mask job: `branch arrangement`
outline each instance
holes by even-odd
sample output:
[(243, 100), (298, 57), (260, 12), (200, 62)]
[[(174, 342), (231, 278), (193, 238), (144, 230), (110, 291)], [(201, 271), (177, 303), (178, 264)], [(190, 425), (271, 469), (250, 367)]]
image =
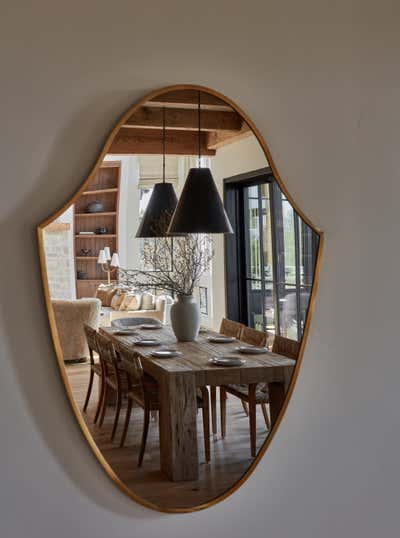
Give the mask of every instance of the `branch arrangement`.
[(199, 234), (189, 234), (182, 237), (160, 238), (146, 240), (142, 255), (142, 262), (144, 267), (153, 267), (152, 271), (123, 269), (119, 270), (120, 279), (124, 284), (142, 289), (156, 288), (170, 291), (179, 295), (192, 295), (195, 289), (199, 284), (202, 275), (209, 270), (214, 253), (210, 236)]

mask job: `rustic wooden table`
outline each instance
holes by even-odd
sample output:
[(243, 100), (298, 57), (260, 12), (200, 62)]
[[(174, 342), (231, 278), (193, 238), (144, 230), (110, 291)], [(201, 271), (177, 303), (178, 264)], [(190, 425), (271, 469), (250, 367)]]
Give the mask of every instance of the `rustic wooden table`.
[(99, 329), (112, 339), (134, 345), (135, 341), (147, 337), (155, 338), (164, 346), (173, 347), (181, 352), (182, 356), (171, 358), (153, 358), (150, 353), (161, 346), (151, 347), (135, 346), (141, 358), (144, 371), (151, 375), (158, 382), (160, 397), (160, 447), (161, 469), (171, 481), (194, 480), (198, 479), (199, 469), (197, 439), (197, 417), (196, 388), (204, 386), (217, 386), (236, 383), (249, 384), (264, 382), (269, 383), (271, 423), (275, 421), (283, 402), (286, 389), (292, 373), (295, 361), (291, 359), (271, 352), (255, 355), (246, 355), (236, 354), (246, 360), (245, 364), (238, 367), (215, 366), (209, 363), (210, 358), (226, 354), (235, 354), (235, 348), (240, 344), (239, 340), (229, 344), (209, 343), (208, 338), (217, 334), (210, 331), (200, 334), (196, 342), (177, 342), (171, 328), (164, 327), (152, 330), (137, 329), (137, 334), (132, 336), (118, 336), (112, 333), (117, 330), (106, 326)]

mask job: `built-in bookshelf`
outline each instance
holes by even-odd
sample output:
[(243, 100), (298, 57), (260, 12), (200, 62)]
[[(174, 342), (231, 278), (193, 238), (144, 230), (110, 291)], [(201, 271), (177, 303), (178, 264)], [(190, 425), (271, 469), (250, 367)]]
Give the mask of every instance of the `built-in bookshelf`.
[[(77, 298), (88, 297), (93, 297), (99, 284), (107, 281), (107, 277), (97, 262), (98, 252), (108, 246), (111, 252), (118, 252), (118, 212), (121, 163), (116, 161), (104, 161), (90, 184), (77, 200), (74, 207), (74, 226), (75, 260), (76, 293)], [(101, 212), (90, 213), (87, 209), (88, 204), (95, 201), (100, 202), (103, 206)], [(99, 228), (107, 228), (107, 233), (102, 234), (96, 233)], [(80, 232), (94, 232), (93, 234), (87, 235)], [(80, 278), (77, 277), (80, 272)]]

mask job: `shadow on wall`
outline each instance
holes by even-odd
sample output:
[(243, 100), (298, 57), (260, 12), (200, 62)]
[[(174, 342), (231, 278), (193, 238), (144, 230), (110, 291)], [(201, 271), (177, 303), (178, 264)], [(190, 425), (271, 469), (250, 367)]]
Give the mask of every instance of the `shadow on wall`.
[[(12, 369), (19, 384), (21, 396), (25, 399), (25, 407), (50, 452), (72, 481), (84, 493), (104, 509), (123, 515), (145, 516), (149, 510), (134, 503), (114, 486), (94, 457), (71, 410), (61, 378), (48, 323), (41, 280), (36, 233), (36, 226), (56, 209), (54, 199), (59, 200), (60, 205), (75, 192), (88, 173), (87, 155), (94, 155), (96, 160), (113, 125), (111, 121), (115, 120), (120, 112), (131, 105), (135, 98), (135, 92), (126, 93), (116, 92), (102, 96), (77, 112), (73, 118), (54, 141), (47, 168), (35, 183), (36, 188), (0, 222), (2, 248), (12, 260), (13, 280), (20, 283), (17, 291), (9, 282), (10, 265), (1, 263), (0, 293), (2, 298), (0, 312), (6, 331), (5, 339), (10, 352), (3, 359), (4, 366)], [(163, 514), (152, 511), (152, 517), (162, 517)], [(85, 138), (93, 142), (89, 144), (81, 143)], [(91, 159), (90, 168), (94, 165), (95, 159)], [(136, 93), (146, 93), (147, 89)], [(107, 123), (104, 118), (112, 118)], [(32, 323), (34, 316), (38, 321)], [(77, 132), (81, 135), (77, 141)], [(21, 339), (21, 328), (24, 332)]]

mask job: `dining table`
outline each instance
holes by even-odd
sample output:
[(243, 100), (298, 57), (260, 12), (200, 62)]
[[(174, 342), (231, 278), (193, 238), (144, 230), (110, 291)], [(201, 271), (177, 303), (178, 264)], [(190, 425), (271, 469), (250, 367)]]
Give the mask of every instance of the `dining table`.
[[(197, 438), (197, 403), (196, 399), (198, 387), (214, 387), (231, 384), (243, 384), (250, 385), (262, 382), (267, 383), (269, 390), (271, 424), (275, 422), (282, 406), (295, 363), (293, 359), (268, 351), (254, 355), (243, 355), (236, 350), (243, 343), (235, 339), (231, 342), (216, 343), (209, 340), (219, 334), (210, 330), (200, 333), (195, 341), (187, 342), (178, 342), (171, 328), (165, 324), (153, 329), (134, 327), (130, 335), (125, 334), (113, 327), (101, 327), (100, 331), (114, 341), (134, 346), (141, 361), (144, 371), (157, 381), (160, 403), (159, 423), (161, 471), (172, 481), (198, 480), (199, 474), (199, 464)], [(210, 361), (214, 358), (229, 354), (244, 358), (244, 363), (238, 366), (217, 366)], [(156, 349), (171, 348), (180, 352), (180, 356), (169, 358), (157, 358), (151, 355)], [(149, 337), (154, 338), (160, 343), (156, 346), (150, 347), (138, 346), (138, 341)]]

